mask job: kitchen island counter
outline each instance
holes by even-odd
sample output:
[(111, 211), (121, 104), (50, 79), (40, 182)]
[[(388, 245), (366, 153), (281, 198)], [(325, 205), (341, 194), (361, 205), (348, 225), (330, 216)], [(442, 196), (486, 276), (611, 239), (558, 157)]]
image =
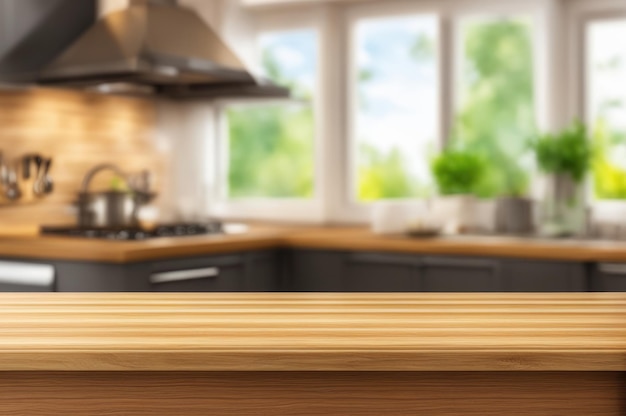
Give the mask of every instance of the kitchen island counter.
[(626, 296), (614, 294), (487, 295), (347, 294), (15, 294), (0, 296), (2, 314), (0, 346), (0, 413), (10, 415), (81, 414), (169, 415), (174, 414), (197, 415), (348, 415), (456, 415), (546, 414), (557, 415), (623, 415), (626, 392)]
[(138, 294), (1, 294), (0, 301), (2, 316), (0, 347), (0, 370), (145, 371), (228, 371), (232, 370), (275, 371), (374, 371), (548, 371), (626, 371), (626, 295), (620, 294), (422, 294)]

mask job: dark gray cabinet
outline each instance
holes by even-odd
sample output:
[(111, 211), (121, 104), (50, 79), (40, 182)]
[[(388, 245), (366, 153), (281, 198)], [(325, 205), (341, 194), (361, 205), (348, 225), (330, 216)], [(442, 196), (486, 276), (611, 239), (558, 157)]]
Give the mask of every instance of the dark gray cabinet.
[(121, 292), (265, 292), (287, 291), (302, 292), (551, 292), (626, 291), (626, 264), (600, 264), (594, 265), (582, 263), (498, 258), (481, 258), (457, 256), (438, 256), (373, 252), (351, 252), (324, 250), (268, 250), (126, 264), (119, 264), (84, 262), (40, 261), (33, 264), (48, 264), (54, 267), (54, 282), (43, 286), (21, 285), (0, 277), (0, 291)]
[(592, 266), (590, 286), (592, 291), (605, 292), (626, 292), (626, 263), (600, 263)]
[(491, 292), (500, 291), (502, 287), (501, 281), (500, 264), (499, 260), (465, 258), (455, 257), (424, 257), (420, 265), (421, 271), (421, 290), (427, 292)]
[(280, 288), (278, 277), (278, 259), (275, 251), (263, 251), (177, 259), (162, 261), (125, 264), (115, 264), (84, 262), (57, 262), (55, 266), (57, 271), (56, 290), (62, 292), (242, 292), (246, 291), (253, 292), (276, 291)]
[(506, 260), (502, 262), (502, 273), (504, 285), (504, 290), (510, 292), (584, 292), (589, 290), (587, 273), (585, 264), (578, 262), (568, 262), (516, 260)]
[[(371, 252), (333, 252), (295, 251), (296, 267), (292, 269), (294, 285), (293, 290), (302, 291), (383, 292), (581, 292), (589, 290), (585, 263), (453, 256), (427, 256), (416, 254), (402, 254)], [(620, 282), (626, 286), (626, 271)]]
[(388, 254), (378, 253), (349, 253), (346, 258), (345, 267), (344, 286), (346, 291), (353, 292), (413, 292), (419, 290), (418, 279), (418, 273), (419, 257), (411, 255)]
[(56, 291), (63, 292), (147, 292), (150, 288), (146, 277), (149, 272), (148, 264), (117, 264), (86, 262), (55, 262), (56, 274)]
[(22, 293), (31, 292), (53, 292), (53, 286), (39, 286), (18, 284), (4, 283), (0, 283), (0, 292), (5, 293), (18, 292)]
[(275, 251), (266, 251), (268, 252), (249, 253), (245, 255), (244, 274), (245, 278), (244, 287), (245, 291), (250, 292), (272, 292), (281, 290), (281, 277), (280, 265), (281, 257), (279, 252)]
[(148, 278), (150, 291), (159, 292), (239, 292), (245, 290), (245, 267), (243, 255), (229, 255), (203, 258), (185, 259), (151, 263)]
[(286, 257), (287, 264), (286, 271), (287, 277), (284, 282), (286, 291), (303, 292), (340, 292), (347, 291), (344, 284), (345, 268), (345, 253), (341, 252), (308, 250), (291, 250)]

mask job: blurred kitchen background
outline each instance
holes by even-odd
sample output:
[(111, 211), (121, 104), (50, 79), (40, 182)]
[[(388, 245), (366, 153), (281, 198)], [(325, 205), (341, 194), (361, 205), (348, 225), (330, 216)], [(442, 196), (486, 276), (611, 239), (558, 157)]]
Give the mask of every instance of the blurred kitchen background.
[[(450, 0), (446, 1), (266, 0), (4, 0), (0, 1), (0, 148), (2, 155), (0, 222), (6, 226), (24, 223), (109, 225), (118, 218), (105, 207), (114, 197), (97, 202), (93, 194), (133, 195), (122, 207), (143, 222), (204, 221), (208, 219), (323, 224), (369, 224), (378, 233), (410, 233), (416, 237), (448, 233), (465, 233), (626, 238), (626, 45), (626, 4), (621, 0)], [(195, 46), (218, 61), (200, 84), (191, 68), (206, 70), (189, 55)], [(174, 9), (190, 10), (207, 25), (206, 37), (197, 35), (195, 24), (180, 23)], [(135, 62), (138, 75), (125, 73), (121, 63)]]

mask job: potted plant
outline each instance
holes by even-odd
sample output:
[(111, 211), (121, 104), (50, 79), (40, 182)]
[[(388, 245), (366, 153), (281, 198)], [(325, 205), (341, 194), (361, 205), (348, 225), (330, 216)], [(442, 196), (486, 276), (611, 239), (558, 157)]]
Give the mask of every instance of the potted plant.
[(432, 161), (431, 168), (439, 191), (440, 197), (436, 199), (433, 211), (437, 213), (447, 232), (461, 232), (473, 229), (476, 225), (476, 199), (475, 194), (486, 170), (486, 162), (481, 155), (466, 149), (447, 149), (441, 153)]
[(571, 126), (556, 134), (545, 134), (538, 137), (533, 144), (537, 163), (541, 171), (547, 175), (547, 192), (544, 205), (542, 233), (555, 236), (578, 234), (584, 231), (584, 222), (585, 210), (583, 184), (585, 178), (590, 169), (593, 154), (591, 141), (588, 135), (586, 126), (581, 121), (575, 121)]

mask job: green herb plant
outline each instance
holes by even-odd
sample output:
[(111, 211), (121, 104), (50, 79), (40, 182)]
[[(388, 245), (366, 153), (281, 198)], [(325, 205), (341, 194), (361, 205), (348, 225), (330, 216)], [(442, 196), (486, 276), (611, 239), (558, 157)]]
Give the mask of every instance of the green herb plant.
[(475, 194), (480, 183), (486, 171), (486, 161), (482, 156), (472, 151), (464, 150), (447, 149), (438, 155), (432, 162), (431, 169), (436, 181), (441, 195)]
[(570, 127), (555, 135), (549, 133), (539, 136), (533, 143), (536, 159), (540, 169), (545, 173), (554, 174), (562, 174), (569, 175), (575, 183), (581, 183), (590, 169), (593, 155), (593, 145), (588, 135), (586, 126), (581, 122), (577, 120)]

